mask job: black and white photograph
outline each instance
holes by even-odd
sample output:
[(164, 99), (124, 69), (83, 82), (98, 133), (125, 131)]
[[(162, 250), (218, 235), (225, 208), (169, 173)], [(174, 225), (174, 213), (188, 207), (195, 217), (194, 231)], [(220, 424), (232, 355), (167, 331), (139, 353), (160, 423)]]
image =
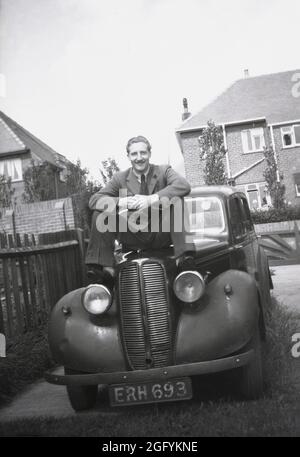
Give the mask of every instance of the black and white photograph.
[(137, 455), (149, 452), (201, 454), (205, 437), (300, 437), (300, 76), (299, 43), (300, 2), (291, 0), (0, 0), (0, 438), (17, 438), (74, 438), (92, 438), (99, 454)]

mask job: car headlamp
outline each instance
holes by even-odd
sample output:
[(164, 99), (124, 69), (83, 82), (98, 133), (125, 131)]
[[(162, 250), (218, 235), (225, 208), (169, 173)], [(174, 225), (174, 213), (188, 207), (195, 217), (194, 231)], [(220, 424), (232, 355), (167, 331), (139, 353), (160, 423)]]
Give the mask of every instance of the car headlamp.
[(183, 302), (188, 303), (193, 303), (200, 299), (204, 293), (205, 289), (205, 283), (204, 279), (201, 274), (196, 271), (184, 271), (179, 274), (175, 279), (173, 287), (176, 297)]
[(111, 294), (109, 290), (103, 285), (95, 284), (87, 287), (84, 292), (82, 298), (82, 302), (85, 309), (90, 313), (94, 315), (104, 314), (109, 308), (111, 304), (112, 300)]

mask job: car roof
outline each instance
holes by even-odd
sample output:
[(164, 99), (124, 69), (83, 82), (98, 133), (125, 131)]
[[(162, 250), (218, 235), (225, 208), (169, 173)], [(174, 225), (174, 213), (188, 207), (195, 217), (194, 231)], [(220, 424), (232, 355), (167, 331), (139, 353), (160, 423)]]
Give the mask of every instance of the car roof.
[(228, 197), (235, 194), (244, 195), (243, 192), (240, 191), (234, 188), (234, 187), (222, 185), (201, 185), (203, 186), (198, 186), (192, 187), (190, 194), (186, 197), (194, 197), (204, 195), (210, 195), (208, 196), (216, 195), (226, 197)]

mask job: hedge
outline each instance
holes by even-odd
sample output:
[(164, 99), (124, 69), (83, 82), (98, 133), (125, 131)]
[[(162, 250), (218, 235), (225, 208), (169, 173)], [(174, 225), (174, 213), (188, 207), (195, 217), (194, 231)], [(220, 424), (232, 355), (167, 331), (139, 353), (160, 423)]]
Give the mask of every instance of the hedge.
[(295, 206), (291, 207), (286, 207), (282, 209), (271, 208), (266, 211), (262, 211), (260, 210), (251, 212), (252, 218), (254, 224), (262, 224), (269, 223), (286, 221), (291, 220), (300, 220), (300, 206)]

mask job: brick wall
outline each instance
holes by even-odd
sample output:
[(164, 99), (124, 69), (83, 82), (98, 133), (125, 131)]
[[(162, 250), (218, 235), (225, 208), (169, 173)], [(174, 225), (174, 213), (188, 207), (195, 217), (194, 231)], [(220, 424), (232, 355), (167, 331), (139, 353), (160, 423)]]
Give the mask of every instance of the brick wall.
[[(242, 124), (244, 126), (232, 126), (226, 127), (227, 146), (229, 153), (229, 160), (231, 175), (234, 175), (244, 169), (263, 158), (263, 152), (243, 154), (243, 151), (241, 135), (241, 130), (244, 129), (256, 127), (264, 127), (266, 144), (269, 144), (270, 139), (269, 138), (268, 130), (263, 123)], [(182, 133), (181, 138), (184, 159), (186, 176), (191, 185), (200, 185), (204, 183), (203, 175), (204, 161), (199, 159), (199, 147), (198, 138), (200, 134), (200, 130), (198, 131)], [(239, 184), (264, 181), (263, 172), (265, 167), (264, 163), (244, 173), (238, 179)], [(225, 169), (227, 174), (227, 165), (224, 160)]]
[[(205, 184), (204, 173), (205, 161), (200, 159), (200, 150), (199, 143), (198, 139), (201, 131), (195, 131), (181, 134), (181, 138), (183, 153), (185, 168), (185, 172), (186, 178), (191, 185), (194, 186), (201, 185)], [(227, 169), (226, 166), (226, 162), (224, 158), (225, 173)]]
[(182, 147), (185, 167), (185, 171), (186, 177), (189, 183), (193, 186), (200, 185), (204, 183), (203, 175), (204, 161), (200, 159), (199, 153), (200, 151), (198, 139), (200, 132), (190, 132), (181, 134)]
[[(246, 124), (226, 127), (226, 136), (230, 168), (232, 176), (238, 173), (264, 157), (262, 152), (244, 153), (242, 144), (241, 131), (248, 128), (264, 127), (265, 142), (268, 147), (271, 143), (270, 130), (263, 122), (257, 122)], [(296, 196), (293, 174), (300, 172), (300, 147), (287, 148), (283, 148), (280, 127), (274, 127), (274, 134), (275, 146), (278, 157), (278, 164), (279, 170), (284, 176), (284, 181), (286, 188), (286, 199), (293, 204), (300, 205), (300, 197)], [(204, 162), (200, 160), (198, 138), (200, 134), (200, 130), (198, 131), (181, 133), (181, 138), (185, 167), (186, 177), (192, 186), (204, 184), (203, 174)], [(238, 187), (253, 183), (260, 183), (263, 189), (265, 181), (263, 174), (266, 166), (265, 160), (238, 176), (235, 181)], [(227, 172), (227, 166), (225, 168)]]
[(0, 231), (5, 231), (6, 233), (13, 234), (14, 232), (22, 234), (23, 233), (35, 234), (53, 232), (71, 229), (75, 228), (73, 208), (71, 198), (64, 199), (47, 201), (28, 204), (24, 204), (16, 206), (12, 209), (0, 208)]
[[(243, 150), (241, 130), (263, 127), (266, 145), (269, 144), (269, 139), (268, 130), (263, 123), (246, 124), (235, 126), (227, 126), (226, 129), (227, 146), (229, 153), (229, 159), (231, 174), (233, 176), (264, 157), (263, 152), (244, 153)], [(243, 173), (239, 179), (240, 182), (247, 183), (255, 182), (264, 180), (262, 173), (266, 165), (264, 165), (258, 169), (255, 168)], [(253, 176), (253, 169), (254, 171), (254, 179)]]

